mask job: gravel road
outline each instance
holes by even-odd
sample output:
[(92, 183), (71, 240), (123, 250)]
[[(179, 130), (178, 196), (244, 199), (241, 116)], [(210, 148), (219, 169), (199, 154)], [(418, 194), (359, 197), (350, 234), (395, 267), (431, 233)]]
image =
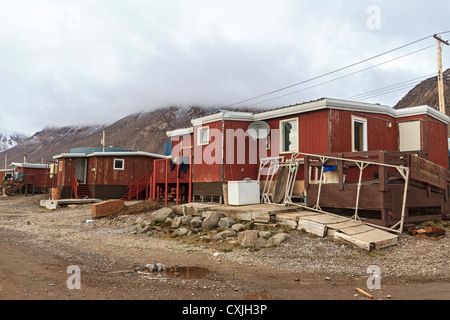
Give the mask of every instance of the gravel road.
[[(144, 213), (120, 216), (113, 219), (105, 218), (92, 222), (90, 205), (80, 205), (52, 211), (39, 207), (39, 199), (46, 199), (47, 195), (23, 196), (19, 195), (0, 199), (0, 299), (127, 299), (199, 300), (260, 299), (307, 300), (317, 299), (358, 300), (367, 298), (355, 292), (357, 286), (379, 299), (450, 299), (450, 241), (448, 235), (438, 240), (418, 238), (405, 233), (401, 235), (398, 245), (373, 252), (367, 252), (350, 245), (292, 230), (283, 229), (290, 237), (278, 247), (251, 250), (221, 241), (205, 241), (196, 235), (189, 237), (174, 237), (164, 228), (157, 229), (150, 235), (139, 232), (139, 228), (149, 221), (149, 213)], [(69, 276), (66, 270), (69, 265), (80, 265), (83, 285), (81, 290), (67, 290), (66, 281)], [(158, 274), (145, 272), (144, 265), (162, 262), (168, 269), (190, 267), (191, 274)], [(367, 268), (374, 265), (380, 269), (381, 288), (373, 291), (367, 287), (369, 275)]]

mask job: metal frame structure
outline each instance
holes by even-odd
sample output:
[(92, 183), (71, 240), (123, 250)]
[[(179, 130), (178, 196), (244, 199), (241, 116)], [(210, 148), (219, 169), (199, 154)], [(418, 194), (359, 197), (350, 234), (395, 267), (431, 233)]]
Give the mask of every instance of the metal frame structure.
[[(324, 179), (324, 165), (330, 160), (353, 162), (360, 169), (355, 207), (355, 214), (350, 218), (361, 221), (358, 212), (363, 170), (370, 165), (374, 165), (392, 168), (396, 169), (405, 181), (401, 216), (401, 220), (390, 228), (388, 228), (364, 222), (368, 225), (394, 232), (402, 233), (406, 209), (406, 202), (408, 189), (410, 168), (400, 165), (393, 165), (376, 162), (336, 157), (321, 155), (297, 152), (292, 154), (292, 158), (288, 161), (284, 162), (271, 162), (277, 160), (281, 157), (265, 158), (261, 158), (260, 170), (270, 162), (270, 168), (277, 167), (276, 171), (269, 171), (267, 176), (261, 201), (264, 203), (271, 203), (269, 191), (274, 177), (280, 167), (285, 166), (289, 167), (289, 172), (285, 192), (284, 201), (280, 205), (286, 206), (291, 205), (301, 206), (317, 212), (321, 212), (337, 216), (339, 216), (322, 210), (320, 206), (320, 197), (323, 179)], [(304, 163), (304, 156), (318, 159), (322, 164), (319, 182), (317, 198), (316, 204), (311, 208), (303, 204), (294, 203), (291, 199), (299, 164)], [(269, 186), (266, 185), (269, 180)]]

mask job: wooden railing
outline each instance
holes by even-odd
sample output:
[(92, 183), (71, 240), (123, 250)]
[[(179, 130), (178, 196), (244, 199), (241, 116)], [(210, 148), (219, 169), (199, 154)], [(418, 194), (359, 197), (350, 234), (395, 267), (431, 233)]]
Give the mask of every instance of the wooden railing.
[(76, 177), (75, 172), (74, 170), (73, 173), (72, 178), (71, 195), (74, 195), (74, 198), (77, 199), (78, 197), (78, 188), (79, 184)]
[(148, 199), (152, 193), (151, 191), (152, 191), (154, 174), (149, 172), (128, 186), (128, 191), (124, 198), (129, 201), (135, 197), (136, 197), (136, 200), (139, 200), (139, 196), (145, 189), (146, 191), (146, 199)]

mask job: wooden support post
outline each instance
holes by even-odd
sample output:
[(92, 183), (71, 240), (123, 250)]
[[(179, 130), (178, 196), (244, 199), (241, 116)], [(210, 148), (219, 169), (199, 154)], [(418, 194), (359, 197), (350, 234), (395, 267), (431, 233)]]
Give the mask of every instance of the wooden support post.
[(383, 209), (381, 212), (381, 223), (383, 227), (387, 227), (388, 225), (388, 211), (387, 209)]
[(306, 156), (304, 158), (304, 186), (307, 191), (309, 188), (309, 183), (310, 179), (309, 172), (309, 158), (310, 157)]
[(192, 152), (190, 156), (189, 171), (189, 180), (188, 185), (189, 183), (188, 199), (187, 203), (191, 203), (192, 199), (192, 181), (193, 163), (193, 159)]
[(176, 205), (179, 205), (179, 175), (180, 161), (178, 160), (177, 168), (176, 175), (177, 173), (176, 186)]
[(169, 160), (171, 159), (166, 159), (165, 164), (165, 203), (166, 207), (168, 203), (168, 174)]
[[(388, 168), (384, 166), (379, 166), (379, 190), (380, 192), (384, 192), (387, 191), (387, 176), (388, 178), (387, 172)], [(380, 163), (386, 163), (386, 155), (385, 151), (380, 151), (379, 154), (379, 159), (378, 159)]]
[(156, 200), (156, 160), (154, 160), (153, 163), (153, 178), (152, 199), (155, 200)]
[[(344, 179), (343, 166), (343, 162), (342, 160), (338, 160), (337, 162), (338, 166), (338, 182), (339, 190), (342, 191), (344, 190)], [(343, 156), (343, 154), (341, 153), (337, 155), (339, 156), (337, 157), (342, 158)]]

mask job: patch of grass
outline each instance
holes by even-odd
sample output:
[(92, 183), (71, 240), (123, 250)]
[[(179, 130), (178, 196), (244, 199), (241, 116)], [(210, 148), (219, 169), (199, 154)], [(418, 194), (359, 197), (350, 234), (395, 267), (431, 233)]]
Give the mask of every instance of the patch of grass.
[(367, 252), (367, 256), (370, 257), (376, 257), (385, 256), (385, 252), (384, 252), (380, 250), (373, 250), (369, 252)]

